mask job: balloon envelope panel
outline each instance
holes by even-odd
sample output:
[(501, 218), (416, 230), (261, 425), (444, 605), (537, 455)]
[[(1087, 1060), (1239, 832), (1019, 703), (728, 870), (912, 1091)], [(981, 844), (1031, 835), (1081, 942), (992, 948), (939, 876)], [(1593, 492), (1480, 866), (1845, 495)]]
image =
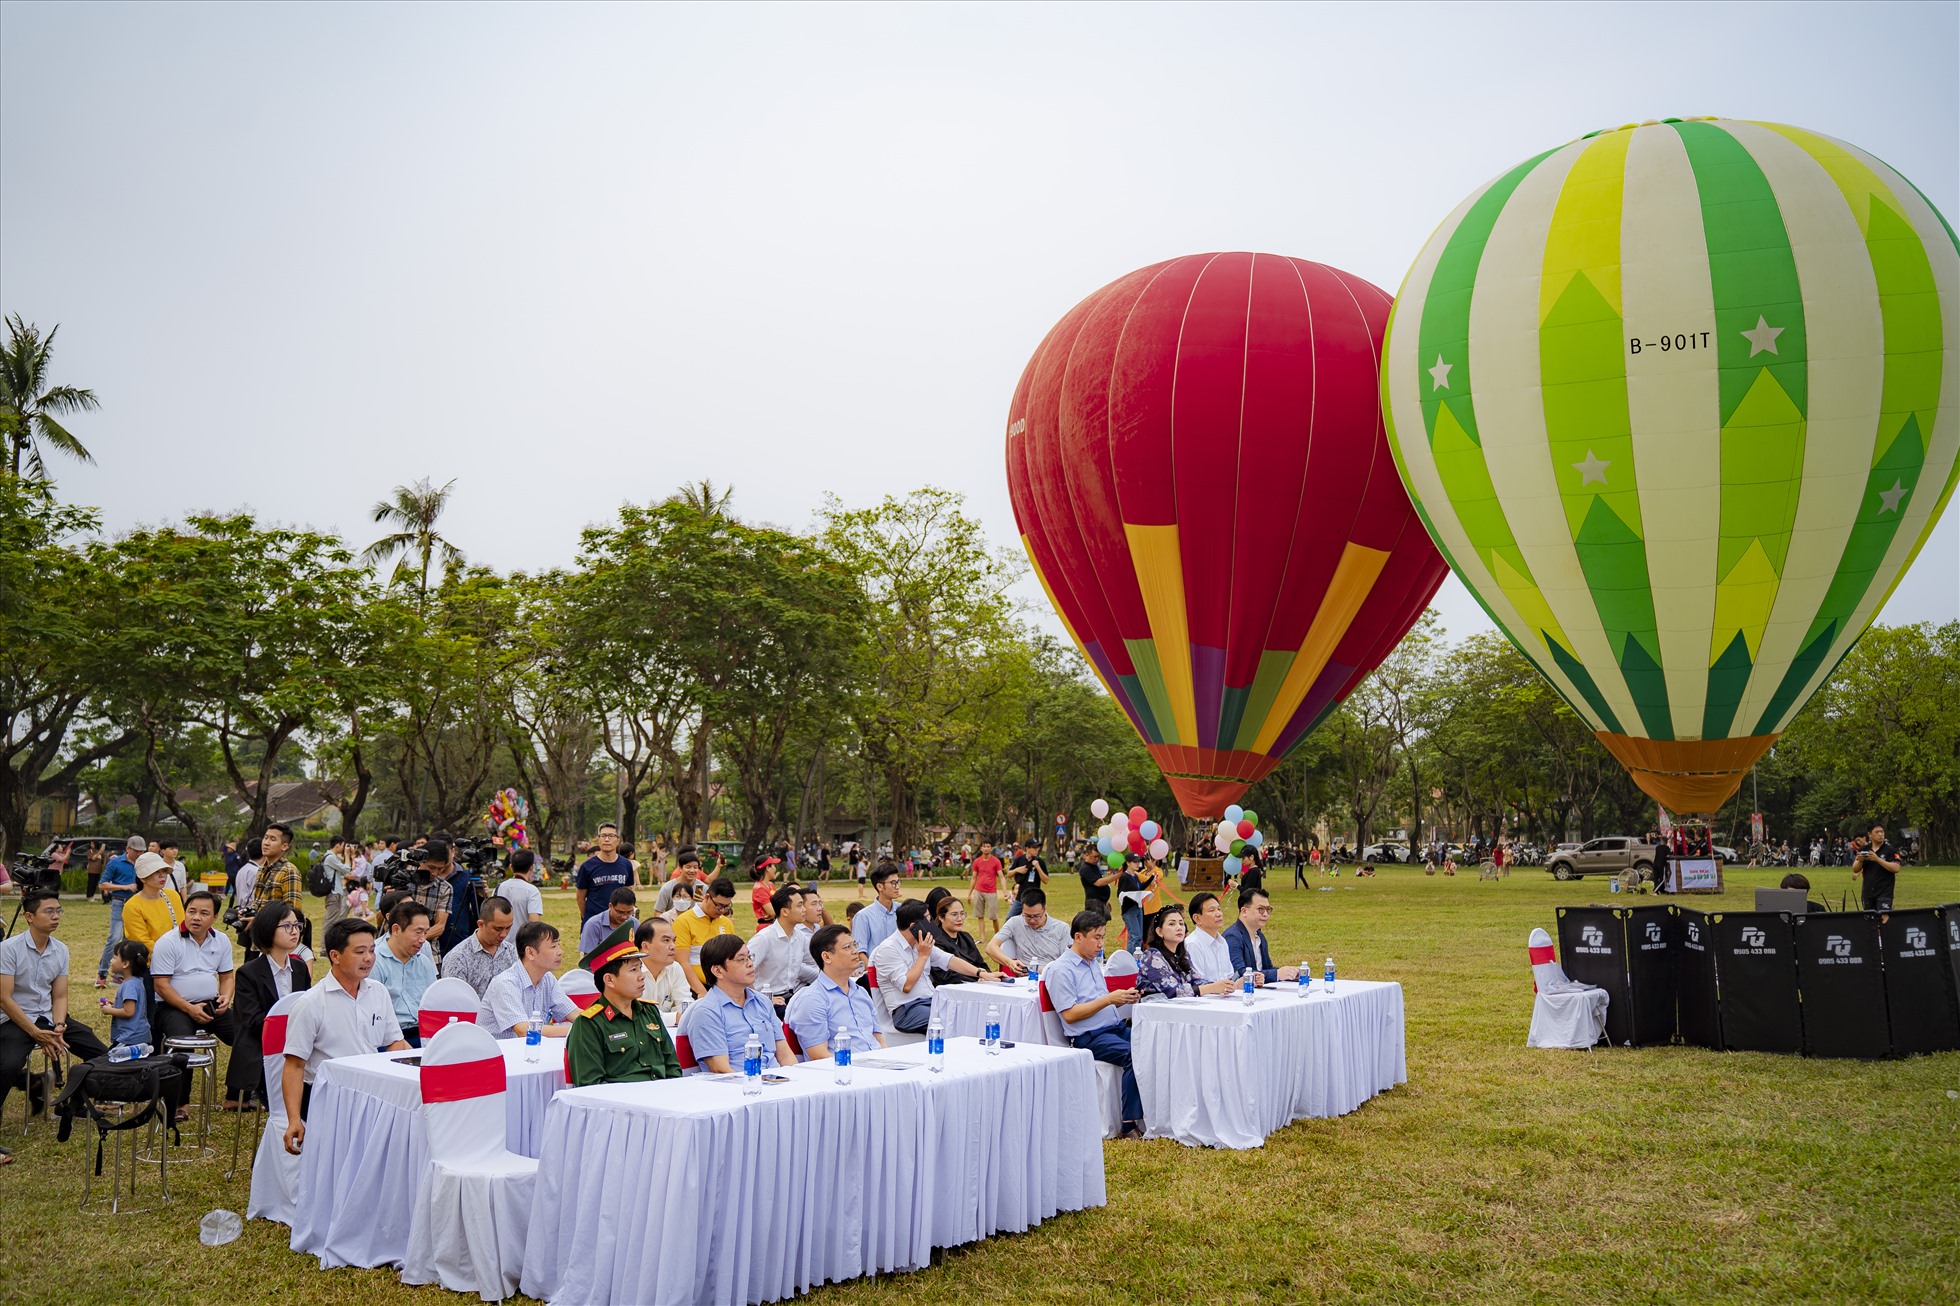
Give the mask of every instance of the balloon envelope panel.
[(1396, 463), (1438, 545), (1493, 618), (1654, 797), (1691, 813), (1716, 809), (1868, 626), (1929, 533), (1953, 488), (1960, 442), (1960, 260), (1951, 228), (1906, 179), (1858, 148), (1795, 127), (1723, 119), (1662, 121), (1600, 132), (1521, 163), (1468, 198), (1432, 236), (1405, 281), (1389, 333), (1382, 381)]
[(1145, 741), (1187, 814), (1215, 816), (1266, 773), (1396, 645), (1432, 597), (1447, 569), (1416, 518), (1393, 467), (1380, 414), (1379, 363), (1389, 299), (1378, 287), (1327, 266), (1268, 254), (1195, 254), (1137, 270), (1083, 300), (1051, 331), (1025, 370), (1010, 407), (1006, 449), (1010, 492), (1023, 542), (1047, 592), (1078, 645)]

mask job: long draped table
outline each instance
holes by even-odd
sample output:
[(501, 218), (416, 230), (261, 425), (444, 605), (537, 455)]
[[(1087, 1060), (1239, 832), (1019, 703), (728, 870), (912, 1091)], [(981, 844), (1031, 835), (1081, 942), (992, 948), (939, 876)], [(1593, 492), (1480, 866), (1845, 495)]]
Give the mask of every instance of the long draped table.
[(1407, 1080), (1403, 993), (1399, 983), (1340, 980), (1331, 996), (1317, 979), (1305, 998), (1289, 983), (1259, 989), (1253, 1007), (1243, 1007), (1238, 994), (1145, 1002), (1132, 1007), (1132, 1053), (1149, 1136), (1175, 1139), (1188, 1145), (1239, 1148), (1259, 1147), (1268, 1135), (1297, 1119), (1336, 1116), (1355, 1110), (1369, 1098)]
[[(419, 1176), (428, 1166), (418, 1068), (400, 1062), (419, 1053), (412, 1050), (333, 1059), (321, 1064), (311, 1095), (290, 1246), (319, 1258), (322, 1268), (399, 1264), (406, 1252), (410, 1217)], [(518, 1040), (502, 1040), (507, 1080), (506, 1112), (507, 1148), (523, 1155), (537, 1157), (547, 1104), (564, 1085), (564, 1039), (548, 1038), (535, 1049)]]
[[(971, 1039), (948, 1039), (944, 1071), (929, 1072), (923, 1044), (860, 1053), (853, 1085), (837, 1085), (829, 1060), (789, 1067), (757, 1097), (744, 1096), (740, 1084), (705, 1075), (651, 1084), (597, 1086), (560, 1092), (548, 1108), (522, 1278), (523, 1292), (556, 1303), (759, 1303), (794, 1296), (823, 1283), (926, 1266), (934, 1249), (1028, 1228), (1060, 1212), (1099, 1206), (1107, 1200), (1093, 1064), (1087, 1052), (1025, 1044), (990, 1055)], [(906, 1063), (909, 1069), (876, 1069), (863, 1059)]]
[(935, 986), (932, 999), (932, 1015), (940, 1020), (945, 1038), (980, 1037), (984, 1030), (987, 1007), (991, 1005), (999, 1007), (1003, 1039), (1010, 1042), (1044, 1044), (1049, 1040), (1040, 1017), (1038, 991), (1024, 977), (1011, 983), (967, 983)]

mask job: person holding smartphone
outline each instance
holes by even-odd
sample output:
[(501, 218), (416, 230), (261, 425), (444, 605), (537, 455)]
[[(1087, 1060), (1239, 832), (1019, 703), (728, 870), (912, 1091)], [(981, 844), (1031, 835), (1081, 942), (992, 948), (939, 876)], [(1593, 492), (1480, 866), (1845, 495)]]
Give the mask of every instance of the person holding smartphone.
[(1898, 852), (1886, 840), (1883, 824), (1875, 824), (1869, 832), (1869, 846), (1856, 854), (1852, 873), (1863, 878), (1861, 897), (1864, 911), (1891, 911), (1900, 863)]
[(929, 971), (935, 967), (985, 982), (997, 982), (998, 975), (934, 945), (925, 902), (906, 900), (897, 905), (895, 932), (874, 948), (869, 967), (878, 973), (876, 996), (885, 1007), (896, 1029), (909, 1033), (923, 1033), (929, 1024), (933, 986)]

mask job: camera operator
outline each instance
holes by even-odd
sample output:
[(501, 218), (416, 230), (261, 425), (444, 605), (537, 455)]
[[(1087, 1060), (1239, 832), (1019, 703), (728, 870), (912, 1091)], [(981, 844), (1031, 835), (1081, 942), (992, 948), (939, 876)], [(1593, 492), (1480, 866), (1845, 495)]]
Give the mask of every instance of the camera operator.
[(460, 944), (475, 929), (476, 921), (469, 875), (457, 866), (450, 846), (447, 842), (431, 839), (419, 852), (423, 870), (428, 876), (428, 882), (414, 890), (414, 898), (429, 908), (432, 918), (428, 936), (434, 943), (439, 957)]
[(1856, 852), (1852, 873), (1863, 878), (1861, 895), (1864, 911), (1889, 912), (1892, 908), (1897, 875), (1902, 861), (1893, 846), (1886, 842), (1884, 826), (1874, 824), (1869, 833), (1869, 846)]

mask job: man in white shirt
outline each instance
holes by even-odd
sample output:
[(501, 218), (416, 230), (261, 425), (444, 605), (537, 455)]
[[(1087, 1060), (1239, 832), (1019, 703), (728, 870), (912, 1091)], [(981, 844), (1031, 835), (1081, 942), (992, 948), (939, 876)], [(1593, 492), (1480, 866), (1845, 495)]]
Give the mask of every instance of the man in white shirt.
[(176, 889), (181, 899), (187, 899), (190, 891), (186, 864), (179, 861), (179, 844), (173, 839), (162, 839), (157, 842), (156, 849), (169, 869), (169, 884)]
[(230, 1045), (235, 1035), (231, 1010), (235, 983), (232, 941), (212, 928), (216, 920), (217, 899), (201, 888), (185, 899), (183, 927), (158, 937), (151, 961), (151, 973), (156, 995), (155, 1028), (159, 1050), (165, 1038), (209, 1034)]
[(909, 1033), (925, 1032), (929, 1022), (933, 985), (929, 972), (936, 967), (985, 982), (998, 982), (996, 973), (978, 967), (933, 944), (931, 932), (926, 923), (927, 909), (923, 902), (908, 900), (898, 905), (896, 931), (876, 948), (871, 959), (871, 968), (879, 973), (876, 991), (896, 1029)]
[(569, 1031), (569, 1023), (579, 1011), (558, 985), (554, 971), (564, 958), (557, 929), (547, 923), (535, 920), (516, 932), (516, 947), (520, 961), (497, 975), (488, 986), (477, 1023), (498, 1038), (525, 1038), (531, 1025), (537, 1023), (546, 1037), (564, 1037)]
[(1030, 964), (1045, 968), (1070, 947), (1071, 937), (1068, 925), (1048, 915), (1046, 891), (1037, 886), (1020, 890), (1019, 910), (986, 944), (985, 951), (1008, 975), (1025, 975)]
[(1192, 898), (1189, 909), (1195, 927), (1185, 941), (1186, 954), (1197, 982), (1203, 984), (1234, 978), (1229, 946), (1223, 937), (1226, 921), (1222, 903), (1217, 894), (1201, 891)]
[(535, 865), (535, 854), (526, 848), (511, 852), (509, 859), (509, 875), (499, 886), (498, 895), (512, 904), (512, 930), (520, 929), (530, 921), (543, 919), (542, 895), (532, 879)]
[(761, 928), (749, 942), (749, 950), (756, 968), (755, 987), (770, 998), (778, 1014), (782, 1015), (796, 990), (815, 980), (819, 972), (809, 948), (812, 931), (806, 921), (808, 899), (799, 885), (787, 884), (776, 889), (770, 900), (774, 916), (770, 924)]
[(375, 927), (359, 918), (344, 917), (326, 930), (324, 944), (330, 967), (329, 977), (310, 988), (289, 1012), (282, 1089), (289, 1122), (283, 1141), (288, 1153), (300, 1155), (311, 1088), (321, 1063), (330, 1058), (408, 1048), (397, 1023), (392, 998), (381, 984), (368, 978), (376, 957)]
[(676, 936), (671, 922), (655, 917), (641, 924), (635, 932), (634, 943), (641, 951), (646, 980), (641, 999), (659, 1005), (670, 1029), (677, 1029), (680, 1016), (694, 1000), (694, 995), (677, 957)]

